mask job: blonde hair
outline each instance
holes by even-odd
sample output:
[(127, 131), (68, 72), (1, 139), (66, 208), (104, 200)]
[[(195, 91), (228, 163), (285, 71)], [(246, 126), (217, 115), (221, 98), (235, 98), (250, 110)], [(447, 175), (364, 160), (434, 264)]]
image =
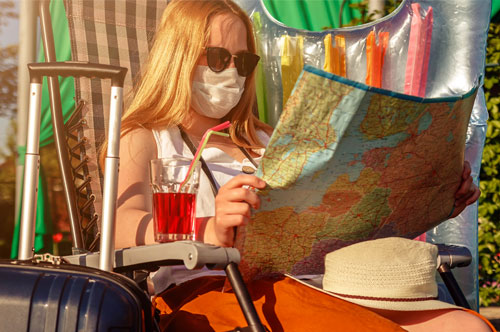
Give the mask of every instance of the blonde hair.
[[(166, 8), (163, 14), (147, 64), (141, 80), (135, 91), (134, 99), (122, 118), (122, 136), (137, 128), (155, 129), (179, 125), (187, 115), (191, 100), (191, 88), (193, 74), (199, 58), (208, 42), (210, 27), (210, 20), (217, 15), (229, 13), (236, 15), (243, 21), (247, 32), (247, 43), (249, 52), (256, 52), (252, 26), (250, 20), (244, 11), (230, 0), (212, 0), (206, 1), (194, 0), (174, 0)], [(263, 147), (256, 134), (256, 129), (262, 129), (269, 133), (270, 127), (257, 119), (253, 113), (255, 98), (255, 72), (246, 78), (245, 89), (238, 104), (222, 121), (230, 120), (232, 124), (230, 131), (231, 138), (236, 144), (246, 147)]]

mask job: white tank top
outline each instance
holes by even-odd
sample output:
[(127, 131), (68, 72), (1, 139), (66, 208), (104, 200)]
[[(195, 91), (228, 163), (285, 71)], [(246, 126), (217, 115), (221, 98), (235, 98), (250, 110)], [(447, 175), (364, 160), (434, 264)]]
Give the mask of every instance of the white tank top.
[[(241, 162), (237, 161), (221, 150), (215, 147), (206, 147), (202, 152), (202, 156), (211, 172), (218, 188), (223, 185), (236, 175), (243, 173), (242, 168), (245, 166), (255, 168), (249, 160), (245, 159)], [(165, 129), (152, 131), (157, 145), (158, 158), (172, 158), (181, 157), (194, 158), (193, 154), (183, 140), (177, 126)], [(155, 294), (174, 284), (178, 284), (199, 277), (207, 275), (224, 275), (224, 271), (212, 271), (205, 268), (191, 271), (182, 266), (161, 267), (152, 277), (155, 287)], [(210, 217), (215, 215), (215, 199), (210, 182), (206, 174), (202, 170), (200, 178), (200, 184), (196, 200), (196, 217)], [(264, 131), (258, 131), (257, 135), (262, 144), (267, 145), (270, 138)], [(265, 149), (253, 150), (261, 156), (257, 158), (253, 158), (255, 162), (259, 163), (263, 154)]]

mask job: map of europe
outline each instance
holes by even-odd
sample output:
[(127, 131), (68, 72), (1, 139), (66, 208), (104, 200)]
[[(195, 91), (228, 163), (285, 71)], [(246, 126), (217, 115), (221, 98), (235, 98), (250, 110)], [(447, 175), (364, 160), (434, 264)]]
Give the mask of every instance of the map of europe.
[(262, 205), (253, 215), (250, 223), (238, 229), (235, 245), (243, 255), (240, 266), (245, 279), (278, 273), (287, 273), (295, 275), (324, 273), (324, 257), (327, 253), (355, 242), (389, 236), (415, 237), (447, 219), (453, 211), (455, 193), (459, 186), (463, 166), (466, 134), (476, 90), (457, 97), (424, 99), (375, 88), (324, 72), (313, 67), (305, 66), (277, 124), (257, 172), (258, 176), (267, 182), (266, 189), (259, 191)]

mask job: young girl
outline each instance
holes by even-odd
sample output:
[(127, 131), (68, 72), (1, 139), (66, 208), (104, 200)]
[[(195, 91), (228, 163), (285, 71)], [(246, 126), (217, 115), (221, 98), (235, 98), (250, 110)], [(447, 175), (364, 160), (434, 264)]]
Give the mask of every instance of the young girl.
[(252, 165), (240, 148), (245, 147), (253, 160), (258, 161), (272, 131), (271, 127), (259, 121), (253, 114), (255, 95), (255, 78), (254, 69), (258, 62), (250, 21), (243, 11), (231, 2), (189, 1), (169, 4), (164, 15), (151, 52), (149, 63), (131, 105), (124, 115), (122, 123), (122, 136), (120, 156), (122, 167), (120, 172), (119, 195), (122, 199), (118, 209), (116, 246), (123, 247), (153, 243), (153, 230), (151, 220), (151, 194), (149, 186), (148, 164), (151, 159), (184, 156), (193, 157), (180, 134), (180, 130), (184, 131), (196, 147), (207, 129), (227, 120), (231, 121), (230, 138), (212, 135), (203, 155), (220, 189), (215, 201), (206, 174), (202, 174), (201, 184), (197, 204), (197, 217), (207, 217), (202, 235), (205, 242), (225, 246), (232, 245), (233, 227), (248, 221), (250, 214), (250, 206), (257, 207), (259, 203), (257, 195), (243, 186), (263, 188), (265, 183), (252, 175), (242, 175), (242, 166)]
[[(259, 59), (256, 52), (250, 20), (240, 8), (229, 0), (197, 1), (174, 0), (166, 7), (146, 69), (138, 86), (132, 103), (123, 116), (120, 155), (121, 164), (119, 181), (116, 238), (116, 247), (127, 247), (154, 243), (152, 220), (152, 196), (149, 184), (149, 161), (158, 158), (192, 157), (189, 142), (196, 146), (207, 129), (228, 120), (232, 123), (229, 137), (212, 136), (202, 156), (210, 169), (210, 174), (202, 174), (197, 200), (197, 216), (202, 224), (200, 234), (202, 241), (221, 246), (231, 246), (233, 242), (233, 227), (249, 222), (251, 209), (259, 207), (260, 199), (250, 187), (262, 189), (266, 183), (253, 175), (243, 173), (259, 161), (273, 129), (254, 117), (255, 93), (255, 67)], [(292, 284), (293, 291), (285, 291), (289, 297), (294, 294), (287, 304), (276, 303), (272, 311), (276, 319), (266, 316), (265, 320), (273, 329), (286, 326), (287, 317), (296, 317), (298, 321), (306, 324), (308, 330), (314, 326), (329, 330), (333, 325), (384, 331), (400, 330), (398, 325), (367, 309), (323, 294), (309, 302), (305, 300), (303, 291), (296, 292), (302, 285)], [(162, 310), (165, 314), (164, 327), (172, 328), (181, 322), (185, 331), (191, 323), (193, 330), (202, 329), (199, 320), (178, 313), (185, 313), (190, 299), (200, 299), (207, 295), (216, 302), (229, 294), (220, 293), (221, 279), (194, 278), (207, 273), (198, 271), (196, 276), (179, 268), (161, 270), (154, 278), (168, 280), (162, 285), (167, 286), (171, 283), (182, 284), (162, 294), (170, 308)], [(461, 203), (456, 212), (477, 199), (479, 192), (470, 179), (470, 169), (464, 169), (464, 180), (457, 194)], [(279, 281), (260, 281), (249, 286), (253, 295), (263, 291), (267, 300), (285, 298), (277, 292)], [(479, 324), (485, 324), (471, 314), (464, 319)], [(209, 176), (214, 178), (218, 193), (214, 195)], [(225, 305), (224, 317), (233, 318), (229, 307)], [(325, 312), (319, 326), (315, 315)], [(238, 308), (234, 298), (231, 308)], [(208, 316), (209, 325), (213, 323)]]

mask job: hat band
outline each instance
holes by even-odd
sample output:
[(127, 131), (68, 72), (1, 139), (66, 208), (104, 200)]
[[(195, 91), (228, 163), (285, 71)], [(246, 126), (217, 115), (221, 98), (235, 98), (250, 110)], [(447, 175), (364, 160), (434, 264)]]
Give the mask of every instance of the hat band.
[(375, 301), (394, 302), (418, 302), (425, 301), (436, 300), (439, 298), (437, 297), (432, 297), (410, 298), (393, 298), (379, 297), (361, 296), (344, 294), (328, 291), (330, 292), (338, 296), (339, 296), (352, 299), (369, 300)]

